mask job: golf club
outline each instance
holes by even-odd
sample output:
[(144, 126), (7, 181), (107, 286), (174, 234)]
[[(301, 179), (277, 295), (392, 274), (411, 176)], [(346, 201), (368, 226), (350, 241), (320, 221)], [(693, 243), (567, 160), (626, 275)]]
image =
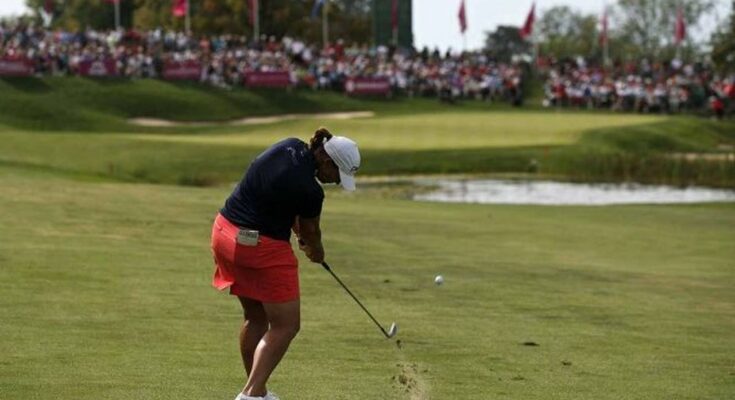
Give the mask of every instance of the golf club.
[(394, 321), (387, 332), (383, 327), (372, 315), (367, 309), (354, 295), (347, 287), (337, 276), (326, 262), (322, 262), (321, 264), (325, 270), (327, 270), (335, 279), (365, 312), (379, 328), (386, 338), (389, 339), (393, 337), (397, 334), (398, 327)]

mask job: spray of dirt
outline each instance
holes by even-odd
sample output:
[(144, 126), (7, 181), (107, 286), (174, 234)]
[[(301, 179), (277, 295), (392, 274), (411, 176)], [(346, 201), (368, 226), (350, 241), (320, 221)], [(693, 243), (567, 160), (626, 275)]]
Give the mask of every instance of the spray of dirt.
[(422, 373), (428, 372), (428, 369), (421, 369), (417, 363), (407, 361), (406, 357), (403, 351), (403, 345), (400, 340), (396, 340), (397, 352), (401, 361), (396, 364), (398, 370), (397, 374), (392, 376), (392, 383), (397, 389), (407, 394), (410, 400), (430, 400), (430, 387), (427, 381), (423, 378)]

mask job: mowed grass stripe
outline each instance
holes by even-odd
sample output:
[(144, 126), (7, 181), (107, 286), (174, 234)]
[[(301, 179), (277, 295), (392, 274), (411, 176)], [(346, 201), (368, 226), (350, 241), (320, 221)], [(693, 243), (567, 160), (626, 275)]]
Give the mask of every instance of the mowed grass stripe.
[[(397, 321), (401, 326), (402, 351), (385, 341), (357, 307), (321, 269), (302, 260), (303, 330), (271, 383), (285, 398), (406, 399), (413, 393), (400, 383), (400, 374), (416, 373), (428, 399), (449, 397), (531, 399), (726, 398), (735, 388), (732, 377), (735, 342), (734, 250), (735, 205), (600, 207), (523, 207), (435, 204), (338, 195), (329, 192), (323, 219), (328, 258), (333, 267), (382, 322)], [(231, 398), (243, 382), (236, 341), (240, 309), (232, 299), (209, 288), (211, 261), (208, 247), (210, 222), (229, 190), (128, 184), (76, 182), (22, 169), (0, 168), (0, 305), (0, 353), (0, 392), (9, 399), (36, 398), (41, 391), (60, 399)], [(447, 278), (444, 287), (435, 287), (432, 279), (439, 272)], [(538, 343), (537, 347), (522, 346), (527, 341)]]

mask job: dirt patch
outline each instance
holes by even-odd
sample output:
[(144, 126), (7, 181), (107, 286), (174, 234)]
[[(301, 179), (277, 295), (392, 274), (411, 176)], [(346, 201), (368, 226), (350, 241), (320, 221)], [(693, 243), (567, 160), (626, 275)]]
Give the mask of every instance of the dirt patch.
[(369, 118), (375, 116), (374, 112), (368, 111), (360, 111), (358, 112), (321, 113), (307, 114), (287, 114), (274, 116), (254, 117), (244, 118), (235, 120), (218, 122), (210, 121), (191, 121), (187, 122), (150, 118), (134, 118), (127, 120), (130, 124), (147, 127), (192, 127), (215, 126), (219, 125), (224, 126), (242, 126), (268, 124), (292, 120), (305, 119), (344, 120), (358, 118)]
[[(429, 399), (429, 389), (428, 384), (421, 376), (418, 365), (415, 363), (398, 363), (399, 370), (398, 374), (392, 377), (393, 382), (403, 391), (409, 395), (411, 400), (425, 400)], [(428, 372), (428, 370), (424, 370), (423, 372)]]

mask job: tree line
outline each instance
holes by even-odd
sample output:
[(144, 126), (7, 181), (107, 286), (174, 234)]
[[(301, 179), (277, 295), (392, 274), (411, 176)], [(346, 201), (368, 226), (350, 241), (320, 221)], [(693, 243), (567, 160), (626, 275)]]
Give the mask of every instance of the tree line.
[[(613, 60), (627, 61), (645, 58), (652, 60), (670, 60), (678, 54), (685, 60), (705, 60), (710, 56), (720, 65), (733, 69), (735, 64), (735, 0), (724, 23), (717, 28), (711, 38), (695, 37), (693, 33), (699, 25), (705, 22), (710, 23), (715, 12), (717, 2), (712, 0), (619, 0), (606, 11), (608, 27), (606, 38), (609, 58)], [(535, 28), (534, 40), (523, 40), (520, 36), (518, 27), (502, 26), (492, 32), (487, 32), (485, 49), (498, 58), (508, 60), (515, 54), (537, 52), (541, 55), (553, 55), (559, 58), (583, 57), (589, 60), (603, 61), (605, 48), (602, 36), (602, 23), (605, 13), (602, 9), (599, 14), (586, 14), (566, 6), (556, 6), (542, 11)], [(680, 11), (687, 33), (683, 41), (677, 45), (675, 37), (675, 25)]]
[[(114, 25), (114, 0), (26, 0), (28, 7), (32, 10), (39, 23), (48, 11), (53, 15), (51, 26), (70, 30), (93, 29), (112, 29)], [(286, 35), (296, 36), (318, 43), (321, 39), (321, 20), (311, 16), (314, 1), (292, 0), (260, 0), (259, 5), (260, 32), (279, 37)], [(228, 34), (251, 36), (252, 31), (250, 10), (248, 6), (249, 0), (190, 0), (191, 29), (195, 35)], [(145, 30), (159, 28), (184, 30), (184, 18), (175, 17), (172, 12), (172, 0), (119, 0), (122, 27)], [(371, 32), (370, 0), (330, 0), (330, 31), (333, 37), (341, 37), (354, 41), (369, 43)]]

